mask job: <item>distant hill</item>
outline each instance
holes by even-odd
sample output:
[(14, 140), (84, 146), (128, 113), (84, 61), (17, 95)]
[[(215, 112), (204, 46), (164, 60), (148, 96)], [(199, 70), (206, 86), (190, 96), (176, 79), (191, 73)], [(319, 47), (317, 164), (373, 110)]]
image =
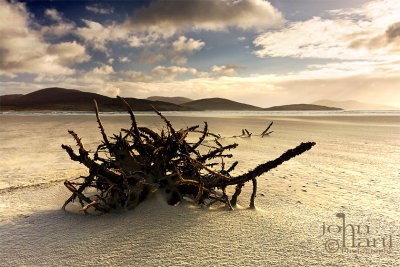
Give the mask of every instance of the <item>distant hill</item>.
[(312, 104), (329, 106), (333, 106), (341, 108), (347, 110), (400, 110), (400, 108), (398, 108), (390, 106), (373, 104), (365, 103), (357, 101), (352, 100), (346, 101), (338, 101), (324, 100), (320, 100), (312, 103)]
[[(24, 95), (10, 95), (0, 96), (0, 111), (8, 111), (12, 110), (17, 111), (42, 111), (46, 110), (53, 111), (93, 111), (93, 99), (96, 99), (100, 107), (100, 111), (125, 111), (125, 108), (121, 101), (116, 98), (112, 98), (95, 93), (83, 92), (78, 90), (59, 88), (47, 88)], [(175, 104), (158, 101), (152, 101), (143, 99), (129, 98), (125, 98), (127, 102), (131, 105), (134, 110), (139, 111), (145, 111), (152, 110), (150, 105), (154, 105), (158, 110), (184, 110), (184, 108)]]
[(226, 99), (222, 98), (204, 98), (206, 99), (202, 99), (189, 102), (182, 104), (182, 106), (188, 108), (188, 109), (199, 110), (254, 110), (263, 110), (262, 108), (246, 104), (241, 103)]
[[(372, 110), (380, 108), (389, 109), (397, 109), (393, 107), (373, 105), (352, 101), (337, 102), (325, 100), (314, 102), (316, 104), (298, 104), (278, 106), (263, 108), (222, 98), (208, 98), (197, 100), (193, 100), (183, 97), (164, 97), (154, 96), (147, 99), (125, 98), (135, 111), (152, 111), (151, 105), (162, 111), (186, 111), (199, 110), (220, 111), (224, 110), (261, 111), (308, 110), (334, 110), (363, 108)], [(109, 97), (95, 93), (81, 91), (72, 89), (67, 89), (54, 87), (39, 90), (25, 95), (19, 94), (13, 94), (0, 96), (0, 111), (93, 111), (93, 99), (97, 100), (101, 111), (126, 111), (124, 105), (116, 98)], [(171, 102), (181, 103), (183, 104), (176, 104)]]
[(292, 105), (287, 105), (275, 106), (263, 109), (266, 111), (317, 111), (322, 110), (320, 111), (333, 110), (343, 110), (340, 108), (332, 107), (320, 105), (308, 104), (290, 104)]
[(152, 96), (145, 99), (152, 101), (161, 101), (175, 104), (180, 105), (189, 102), (193, 101), (194, 100), (189, 98), (183, 97), (170, 97), (156, 96)]
[[(14, 101), (18, 99), (22, 96), (24, 95), (21, 94), (10, 94), (12, 95), (8, 95), (0, 96), (1, 98), (0, 97), (1, 101), (8, 103), (6, 102)], [(0, 106), (1, 104), (3, 102), (0, 102)]]

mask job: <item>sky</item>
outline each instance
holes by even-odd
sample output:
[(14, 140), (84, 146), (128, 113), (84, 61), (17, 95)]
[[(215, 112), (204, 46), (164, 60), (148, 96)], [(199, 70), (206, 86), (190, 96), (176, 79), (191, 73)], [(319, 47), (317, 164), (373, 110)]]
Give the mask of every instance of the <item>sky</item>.
[(151, 96), (182, 96), (194, 99), (214, 97), (222, 97), (262, 107), (298, 103), (309, 103), (324, 99), (339, 101), (352, 100), (400, 107), (400, 0), (192, 0), (82, 1), (14, 1), (0, 0), (0, 95), (11, 94), (24, 94), (47, 87), (60, 87), (100, 93), (104, 95), (143, 98)]

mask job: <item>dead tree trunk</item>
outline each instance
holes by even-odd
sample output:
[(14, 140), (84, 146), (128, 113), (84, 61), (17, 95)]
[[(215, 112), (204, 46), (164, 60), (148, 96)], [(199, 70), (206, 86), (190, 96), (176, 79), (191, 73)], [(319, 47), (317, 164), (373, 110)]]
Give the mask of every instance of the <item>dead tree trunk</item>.
[[(161, 113), (153, 107), (154, 110), (166, 124), (166, 130), (159, 133), (145, 127), (138, 127), (134, 113), (129, 105), (124, 99), (120, 98), (126, 107), (131, 118), (131, 127), (109, 137), (105, 132), (99, 113), (96, 101), (94, 101), (96, 117), (103, 140), (92, 157), (85, 148), (79, 136), (73, 131), (68, 131), (77, 143), (79, 155), (70, 146), (62, 145), (63, 149), (67, 152), (71, 159), (81, 163), (89, 169), (89, 176), (83, 177), (81, 182), (65, 181), (65, 186), (72, 192), (72, 196), (64, 203), (63, 210), (71, 202), (77, 198), (85, 214), (90, 208), (102, 212), (120, 208), (134, 208), (150, 194), (157, 191), (163, 194), (168, 204), (175, 205), (179, 203), (184, 196), (190, 198), (196, 203), (210, 205), (216, 202), (221, 202), (231, 208), (235, 206), (244, 184), (251, 180), (253, 184), (253, 191), (250, 201), (250, 207), (255, 207), (255, 200), (257, 189), (257, 177), (312, 148), (314, 142), (302, 143), (294, 149), (290, 149), (274, 160), (269, 161), (244, 174), (237, 176), (230, 175), (239, 162), (226, 169), (223, 159), (233, 157), (227, 152), (237, 147), (237, 144), (224, 145), (220, 144), (221, 135), (210, 133), (206, 122), (203, 130), (198, 130), (199, 125), (179, 130), (174, 129), (170, 121)], [(187, 136), (191, 133), (200, 133), (199, 141), (193, 143), (187, 142)], [(235, 192), (230, 199), (226, 192), (226, 186), (236, 186)], [(209, 153), (203, 154), (197, 149), (202, 146), (209, 148)], [(213, 138), (216, 145), (206, 145), (207, 138)], [(269, 132), (272, 122), (260, 136), (266, 136)], [(91, 197), (88, 189), (93, 189), (96, 193)], [(250, 137), (251, 133), (244, 129), (243, 133)]]

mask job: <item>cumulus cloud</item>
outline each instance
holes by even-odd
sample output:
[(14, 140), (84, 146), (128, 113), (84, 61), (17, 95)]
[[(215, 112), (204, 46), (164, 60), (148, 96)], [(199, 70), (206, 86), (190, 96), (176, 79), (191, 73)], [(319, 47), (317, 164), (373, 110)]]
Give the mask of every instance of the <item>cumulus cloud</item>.
[(119, 61), (124, 63), (129, 62), (130, 62), (130, 59), (127, 57), (119, 57), (118, 59)]
[(349, 48), (356, 49), (367, 49), (372, 55), (373, 51), (375, 54), (380, 53), (380, 55), (389, 55), (396, 52), (400, 51), (400, 35), (400, 22), (396, 22), (388, 26), (385, 31), (380, 33), (373, 36), (360, 37), (356, 39), (350, 43)]
[(157, 79), (166, 80), (174, 80), (176, 76), (188, 73), (189, 74), (195, 75), (197, 72), (197, 70), (193, 68), (187, 68), (175, 66), (166, 67), (164, 66), (156, 66), (151, 72), (152, 76)]
[(62, 21), (62, 17), (56, 9), (46, 9), (45, 11), (45, 15), (52, 19), (52, 20), (57, 21), (57, 22)]
[(80, 27), (76, 29), (75, 33), (80, 37), (87, 43), (93, 46), (93, 48), (102, 51), (107, 52), (106, 44), (111, 40), (118, 41), (125, 38), (127, 32), (119, 27), (117, 27), (113, 24), (106, 26), (94, 21), (84, 19), (82, 20), (86, 25), (86, 27)]
[(116, 96), (120, 95), (121, 90), (118, 87), (111, 83), (105, 83), (101, 88), (99, 93), (105, 95), (112, 97), (116, 97)]
[[(136, 9), (133, 14), (128, 20), (121, 24), (113, 23), (107, 25), (103, 25), (98, 22), (84, 19), (85, 26), (77, 28), (75, 32), (79, 36), (95, 49), (102, 51), (107, 53), (107, 42), (125, 42), (133, 47), (140, 47), (154, 45), (159, 40), (164, 40), (170, 38), (179, 32), (187, 30), (211, 30), (215, 31), (226, 30), (229, 28), (234, 28), (258, 30), (262, 30), (280, 25), (283, 21), (282, 14), (272, 6), (269, 2), (262, 0), (236, 0), (238, 1), (224, 0), (217, 1), (211, 0), (197, 0), (187, 1), (162, 0), (153, 2), (147, 7)], [(204, 47), (204, 42), (182, 36), (173, 43), (173, 51), (178, 51), (187, 53), (197, 51)], [(183, 64), (188, 60), (184, 55), (171, 55), (172, 62)], [(90, 6), (86, 8), (96, 10)]]
[(50, 37), (58, 37), (66, 35), (71, 33), (75, 26), (73, 23), (61, 22), (57, 23), (50, 26), (45, 26), (41, 27), (40, 32), (41, 32), (43, 36)]
[(105, 52), (107, 55), (109, 51), (108, 51), (107, 47), (108, 43), (111, 42), (115, 43), (119, 42), (123, 42), (127, 44), (131, 47), (140, 47), (152, 45), (158, 40), (159, 40), (161, 35), (157, 33), (152, 33), (142, 32), (126, 27), (122, 24), (118, 24), (114, 22), (107, 24), (102, 24), (92, 20), (82, 19), (86, 26), (76, 28), (73, 33), (80, 37), (86, 44), (91, 45), (94, 49)]
[(82, 84), (85, 84), (98, 87), (98, 88), (102, 88), (104, 85), (112, 80), (112, 76), (115, 72), (112, 66), (105, 64), (101, 64), (101, 65), (92, 69), (91, 70), (80, 73), (76, 78), (76, 82), (78, 82)]
[(398, 39), (396, 38), (400, 37), (400, 22), (396, 22), (396, 23), (390, 25), (387, 29), (385, 33), (385, 34), (387, 38), (388, 42), (393, 42), (391, 41)]
[(272, 6), (269, 2), (261, 0), (236, 0), (238, 1), (224, 0), (217, 1), (211, 0), (197, 0), (187, 1), (165, 0), (161, 0), (153, 2), (147, 7), (136, 10), (130, 21), (131, 24), (144, 27), (150, 31), (168, 32), (173, 33), (182, 30), (192, 29), (207, 30), (225, 30), (230, 27), (245, 29), (249, 29), (262, 30), (269, 27), (274, 27), (279, 25), (283, 22), (282, 14)]
[(114, 12), (114, 9), (110, 8), (111, 9), (103, 8), (97, 5), (92, 5), (94, 6), (86, 6), (85, 9), (91, 12), (98, 14), (110, 14)]
[(246, 67), (240, 66), (233, 64), (229, 64), (220, 66), (215, 65), (212, 67), (212, 71), (216, 73), (230, 76), (237, 75), (236, 69), (237, 70), (242, 69), (246, 69)]
[(107, 75), (113, 73), (114, 73), (114, 71), (113, 67), (105, 64), (103, 64), (99, 67), (97, 67), (93, 69), (91, 73), (95, 74), (96, 75)]
[(48, 46), (47, 53), (48, 55), (57, 57), (58, 59), (57, 60), (60, 64), (65, 65), (70, 65), (76, 63), (80, 63), (88, 61), (90, 58), (86, 53), (85, 47), (79, 44), (75, 41), (71, 42), (66, 42), (55, 44)]
[(173, 42), (170, 49), (167, 54), (170, 58), (172, 64), (182, 65), (186, 64), (187, 60), (187, 55), (193, 54), (195, 51), (199, 51), (200, 50), (204, 47), (205, 43), (203, 41), (199, 40), (195, 40), (192, 38), (188, 38), (184, 36), (180, 36), (178, 39)]
[(145, 64), (151, 64), (159, 62), (162, 62), (166, 60), (166, 56), (160, 53), (155, 53), (145, 50), (138, 58), (138, 63)]
[(127, 71), (122, 71), (118, 74), (122, 75), (123, 78), (119, 79), (120, 81), (135, 82), (150, 82), (153, 80), (151, 76), (147, 75), (144, 73), (140, 71), (137, 71), (129, 70)]
[(9, 3), (4, 1), (0, 1), (0, 35), (7, 38), (0, 38), (0, 74), (11, 77), (15, 77), (19, 73), (26, 73), (39, 74), (43, 76), (48, 75), (70, 75), (76, 72), (71, 66), (77, 63), (81, 63), (90, 59), (83, 46), (75, 42), (66, 42), (55, 44), (46, 43), (43, 39), (40, 31), (30, 29), (29, 22), (30, 15), (24, 4), (18, 3)]
[(388, 40), (390, 42), (394, 40), (399, 37), (400, 37), (400, 22), (395, 22), (397, 23), (394, 23), (388, 27), (385, 33)]
[(273, 56), (271, 57), (328, 58), (348, 60), (355, 60), (371, 58), (386, 60), (390, 58), (398, 46), (397, 39), (392, 38), (398, 36), (398, 25), (400, 9), (400, 3), (395, 0), (378, 0), (366, 4), (362, 7), (357, 9), (352, 9), (336, 10), (331, 12), (331, 18), (325, 19), (319, 17), (315, 17), (309, 20), (289, 23), (282, 29), (261, 34), (253, 42), (255, 46), (260, 48), (254, 52), (257, 56), (262, 57)]
[(49, 18), (55, 22), (52, 23), (48, 26), (41, 26), (40, 29), (40, 33), (45, 37), (58, 37), (70, 34), (75, 27), (75, 23), (65, 21), (60, 13), (55, 9), (46, 9), (44, 13)]
[(195, 40), (192, 38), (188, 39), (184, 36), (180, 36), (177, 40), (172, 43), (172, 47), (173, 51), (180, 52), (186, 52), (191, 53), (191, 52), (200, 50), (204, 47), (205, 43), (200, 40)]
[(359, 26), (350, 21), (341, 19), (335, 20), (329, 20), (315, 17), (310, 20), (290, 23), (286, 28), (276, 31), (264, 33), (257, 37), (254, 41), (254, 45), (261, 48), (254, 53), (260, 57), (272, 56), (273, 57), (297, 57), (302, 58), (306, 57), (325, 58), (345, 58), (359, 56), (348, 48), (349, 44), (345, 37), (355, 32), (362, 31)]
[(177, 76), (186, 74), (195, 75), (203, 75), (203, 73), (199, 73), (196, 69), (192, 68), (188, 68), (176, 66), (157, 66), (151, 70), (149, 75), (141, 71), (129, 70), (121, 71), (117, 74), (121, 77), (117, 81), (135, 82), (139, 82), (150, 83), (162, 81), (163, 82), (169, 82), (173, 81)]
[(172, 63), (178, 65), (184, 65), (186, 64), (188, 59), (186, 59), (188, 58), (182, 55), (174, 55), (176, 56), (172, 56), (170, 60), (171, 62)]
[(187, 60), (187, 56), (192, 54), (196, 51), (200, 50), (204, 47), (205, 43), (200, 40), (196, 40), (192, 38), (188, 38), (184, 36), (179, 36), (176, 40), (169, 44), (167, 43), (163, 43), (159, 44), (157, 48), (153, 48), (153, 52), (151, 49), (145, 49), (140, 55), (137, 60), (138, 63), (152, 64), (158, 62), (162, 62), (168, 60), (170, 60), (172, 64), (181, 65), (186, 64)]

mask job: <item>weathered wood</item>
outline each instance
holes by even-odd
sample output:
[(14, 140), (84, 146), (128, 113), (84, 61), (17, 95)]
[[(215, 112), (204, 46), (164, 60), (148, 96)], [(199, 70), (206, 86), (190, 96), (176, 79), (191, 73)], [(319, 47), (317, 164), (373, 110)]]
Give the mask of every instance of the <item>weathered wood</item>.
[(232, 206), (236, 206), (237, 205), (237, 201), (240, 194), (241, 194), (241, 190), (244, 185), (244, 183), (239, 183), (238, 185), (237, 183), (235, 190), (234, 194), (233, 194), (230, 202)]
[(250, 208), (255, 208), (255, 199), (257, 191), (257, 181), (254, 177), (252, 180), (253, 186), (253, 190), (250, 201)]
[[(251, 180), (253, 184), (253, 190), (250, 201), (250, 207), (254, 207), (257, 190), (257, 177), (280, 165), (284, 162), (310, 149), (316, 143), (310, 142), (301, 144), (296, 148), (288, 150), (279, 157), (258, 166), (249, 172), (236, 176), (230, 175), (238, 164), (237, 160), (227, 170), (224, 159), (233, 155), (225, 153), (237, 147), (237, 144), (222, 145), (222, 137), (218, 134), (210, 133), (206, 121), (203, 130), (198, 130), (199, 125), (178, 130), (174, 129), (171, 122), (153, 106), (154, 111), (159, 115), (166, 125), (167, 133), (163, 129), (160, 134), (146, 127), (139, 127), (132, 109), (124, 99), (120, 98), (121, 102), (126, 106), (132, 122), (130, 129), (122, 129), (120, 133), (109, 139), (105, 132), (99, 113), (97, 103), (94, 99), (96, 116), (103, 142), (98, 147), (92, 158), (90, 153), (86, 150), (80, 137), (73, 131), (68, 132), (74, 139), (79, 149), (79, 154), (75, 153), (71, 146), (62, 145), (72, 160), (79, 162), (88, 168), (90, 176), (82, 178), (83, 182), (65, 182), (65, 186), (73, 193), (63, 206), (63, 210), (71, 202), (77, 198), (84, 212), (93, 209), (103, 212), (120, 208), (133, 208), (146, 199), (148, 195), (158, 191), (166, 198), (167, 203), (175, 205), (181, 201), (184, 196), (192, 199), (195, 203), (212, 205), (216, 201), (224, 204), (231, 209), (237, 204), (238, 197), (244, 184)], [(189, 144), (186, 140), (189, 134), (200, 134), (197, 142)], [(230, 200), (226, 192), (227, 186), (237, 186)], [(253, 135), (246, 129), (242, 129), (242, 137), (249, 137)], [(203, 154), (197, 149), (201, 146), (208, 147), (209, 151)], [(88, 196), (86, 189), (94, 189), (97, 194)], [(272, 125), (272, 121), (260, 136), (265, 136)], [(214, 145), (204, 144), (212, 140)], [(104, 159), (98, 155), (105, 155)]]
[(268, 131), (271, 127), (273, 124), (273, 120), (266, 129), (261, 133), (261, 137), (263, 137), (272, 133), (273, 131), (268, 132)]

